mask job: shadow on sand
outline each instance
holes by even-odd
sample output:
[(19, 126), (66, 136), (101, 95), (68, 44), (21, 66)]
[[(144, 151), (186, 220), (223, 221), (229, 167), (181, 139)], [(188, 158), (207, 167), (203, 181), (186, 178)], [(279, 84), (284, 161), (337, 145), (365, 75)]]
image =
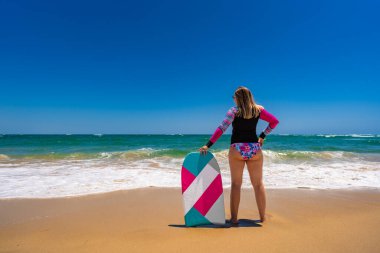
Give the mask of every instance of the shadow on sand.
[[(261, 223), (260, 225), (260, 220), (243, 219), (239, 219), (238, 222), (240, 223), (236, 224), (233, 224), (229, 223), (229, 220), (225, 220), (226, 224), (222, 225), (213, 225), (215, 224), (203, 225), (196, 226), (190, 227), (193, 228), (222, 228), (241, 227), (262, 227)], [(173, 227), (182, 228), (191, 228), (189, 227), (185, 225), (169, 224), (168, 226)]]

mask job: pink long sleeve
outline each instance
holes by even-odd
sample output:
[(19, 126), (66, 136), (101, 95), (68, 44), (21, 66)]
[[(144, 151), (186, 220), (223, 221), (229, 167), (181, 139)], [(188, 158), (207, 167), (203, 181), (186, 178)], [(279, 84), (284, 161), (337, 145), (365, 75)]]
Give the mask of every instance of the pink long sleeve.
[(235, 118), (235, 114), (237, 111), (237, 107), (233, 106), (235, 107), (231, 107), (227, 112), (225, 117), (222, 122), (217, 128), (214, 132), (210, 139), (206, 145), (209, 147), (211, 147), (219, 138), (227, 129)]
[(270, 134), (273, 129), (278, 125), (279, 121), (275, 116), (271, 114), (267, 111), (264, 109), (262, 109), (260, 115), (260, 119), (264, 120), (270, 123), (268, 125), (266, 128), (260, 135), (260, 137), (264, 139), (266, 135)]

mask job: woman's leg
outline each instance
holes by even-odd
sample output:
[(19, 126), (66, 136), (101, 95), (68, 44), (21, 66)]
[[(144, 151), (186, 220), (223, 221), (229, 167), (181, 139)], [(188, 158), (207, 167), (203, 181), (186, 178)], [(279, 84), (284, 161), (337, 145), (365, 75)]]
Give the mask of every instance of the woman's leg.
[(229, 161), (231, 176), (231, 192), (230, 199), (231, 221), (233, 222), (237, 222), (238, 211), (240, 200), (240, 195), (241, 187), (242, 183), (243, 171), (245, 165), (245, 161), (242, 158), (240, 154), (235, 148), (231, 147), (230, 146), (229, 155)]
[(266, 198), (265, 194), (265, 190), (263, 182), (263, 155), (262, 150), (259, 150), (256, 155), (251, 158), (247, 161), (247, 167), (250, 177), (251, 182), (254, 189), (256, 201), (258, 208), (261, 221), (264, 222), (265, 220)]

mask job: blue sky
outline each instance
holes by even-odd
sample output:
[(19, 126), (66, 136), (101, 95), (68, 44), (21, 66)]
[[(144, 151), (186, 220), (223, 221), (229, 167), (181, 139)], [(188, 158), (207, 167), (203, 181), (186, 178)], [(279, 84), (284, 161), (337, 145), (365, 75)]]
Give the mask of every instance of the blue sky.
[[(281, 121), (274, 133), (284, 134), (289, 133), (309, 134), (318, 133), (380, 133), (380, 32), (379, 1), (143, 1), (3, 1), (0, 7), (0, 133), (212, 133), (233, 104), (232, 95), (237, 86), (244, 85), (251, 89), (257, 101)], [(262, 128), (266, 125), (262, 121), (258, 127)]]

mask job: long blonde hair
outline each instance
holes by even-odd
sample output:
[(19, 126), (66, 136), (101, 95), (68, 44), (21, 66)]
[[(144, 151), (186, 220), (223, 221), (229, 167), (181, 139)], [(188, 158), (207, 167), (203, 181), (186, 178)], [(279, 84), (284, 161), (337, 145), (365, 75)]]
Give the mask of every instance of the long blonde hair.
[(258, 117), (260, 113), (260, 108), (255, 102), (253, 96), (251, 92), (248, 88), (243, 86), (239, 86), (235, 91), (234, 94), (235, 98), (236, 98), (238, 110), (236, 115), (245, 119), (249, 119), (253, 117)]

